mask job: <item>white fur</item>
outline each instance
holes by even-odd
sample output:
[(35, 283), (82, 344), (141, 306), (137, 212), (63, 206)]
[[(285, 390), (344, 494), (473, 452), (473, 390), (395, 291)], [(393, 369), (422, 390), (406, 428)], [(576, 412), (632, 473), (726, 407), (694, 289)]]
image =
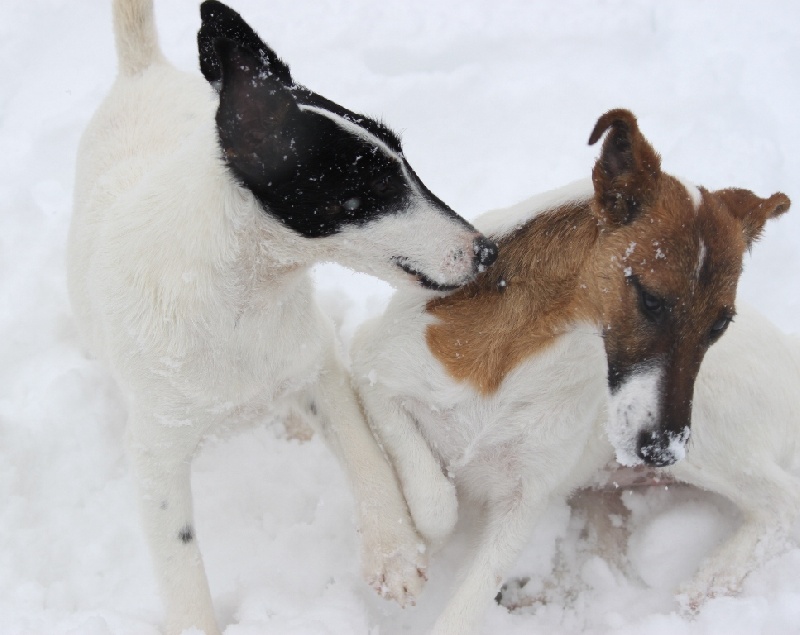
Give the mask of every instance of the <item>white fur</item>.
[(190, 485), (190, 461), (203, 435), (233, 418), (256, 419), (283, 413), (310, 418), (340, 458), (352, 485), (363, 546), (362, 564), (365, 577), (382, 593), (404, 604), (423, 586), (425, 558), (392, 470), (365, 424), (337, 350), (332, 324), (316, 305), (308, 270), (315, 261), (334, 260), (403, 284), (410, 278), (392, 260), (400, 257), (438, 281), (456, 285), (474, 276), (473, 229), (422, 205), (320, 239), (307, 240), (270, 216), (231, 176), (220, 155), (214, 119), (219, 95), (202, 79), (179, 72), (165, 62), (159, 52), (149, 0), (117, 0), (114, 14), (121, 73), (82, 137), (77, 165), (74, 218), (70, 229), (68, 268), (70, 296), (79, 325), (91, 350), (108, 365), (127, 396), (129, 411), (128, 442), (144, 525), (167, 610), (167, 633), (175, 634), (194, 626), (211, 635), (219, 633), (193, 524)]
[(339, 126), (352, 134), (365, 140), (370, 144), (378, 148), (386, 155), (399, 163), (403, 162), (401, 156), (390, 148), (381, 140), (373, 134), (355, 123), (329, 110), (319, 107), (307, 105), (300, 105), (299, 110), (314, 112), (333, 121)]
[(605, 358), (601, 339), (593, 327), (579, 327), (534, 358), (528, 360), (510, 373), (497, 393), (485, 399), (468, 385), (454, 382), (425, 346), (424, 331), (431, 319), (424, 311), (424, 298), (398, 292), (382, 318), (366, 324), (354, 341), (352, 372), (368, 416), (382, 444), (394, 464), (418, 529), (430, 543), (440, 543), (451, 531), (458, 515), (455, 489), (484, 506), (484, 526), (453, 595), (433, 629), (436, 635), (464, 635), (475, 630), (486, 607), (498, 590), (508, 568), (527, 541), (532, 525), (553, 494), (566, 495), (575, 484), (575, 476), (587, 448), (601, 447), (604, 455), (608, 444), (599, 443), (603, 425), (597, 421), (606, 399)]
[(692, 607), (698, 606), (706, 597), (739, 591), (745, 575), (785, 546), (789, 532), (800, 511), (800, 338), (784, 334), (753, 308), (741, 305), (726, 334), (705, 355), (695, 386), (692, 431), (685, 460), (664, 469), (678, 480), (722, 495), (737, 505), (742, 515), (742, 524), (736, 532), (703, 562), (699, 570), (681, 589)]
[(698, 256), (698, 260), (697, 264), (695, 268), (695, 280), (699, 279), (702, 269), (704, 265), (707, 254), (707, 249), (704, 242), (701, 238), (699, 242)]
[(692, 183), (679, 177), (675, 177), (678, 181), (685, 189), (689, 198), (691, 201), (695, 211), (699, 210), (702, 203), (702, 193), (698, 187)]
[(632, 466), (641, 463), (641, 459), (636, 455), (636, 446), (639, 433), (647, 431), (655, 426), (657, 414), (661, 409), (659, 388), (663, 375), (663, 367), (655, 366), (631, 374), (617, 390), (609, 396), (606, 430), (609, 440), (616, 451), (616, 459), (621, 465)]
[[(493, 396), (483, 397), (466, 384), (454, 381), (426, 347), (424, 333), (432, 318), (425, 311), (425, 298), (418, 294), (398, 293), (382, 317), (364, 325), (353, 344), (353, 374), (369, 419), (396, 468), (417, 528), (431, 543), (441, 543), (451, 531), (457, 518), (457, 493), (484, 505), (482, 532), (449, 601), (433, 628), (434, 635), (467, 635), (477, 631), (482, 614), (498, 590), (508, 569), (526, 542), (536, 517), (553, 496), (565, 496), (578, 487), (590, 484), (615, 453), (605, 434), (608, 398), (605, 356), (601, 340), (595, 330), (578, 324), (550, 348), (513, 369)], [(736, 503), (743, 512), (743, 526), (707, 560), (684, 590), (692, 607), (714, 593), (736, 591), (751, 568), (781, 547), (800, 509), (800, 480), (789, 471), (800, 467), (800, 344), (745, 307), (720, 341), (706, 354), (695, 388), (692, 434), (686, 459), (667, 469), (677, 479), (722, 494)], [(649, 399), (661, 371), (653, 369), (621, 389), (615, 404), (617, 409), (640, 394)], [(679, 456), (687, 439), (679, 434), (670, 450)]]

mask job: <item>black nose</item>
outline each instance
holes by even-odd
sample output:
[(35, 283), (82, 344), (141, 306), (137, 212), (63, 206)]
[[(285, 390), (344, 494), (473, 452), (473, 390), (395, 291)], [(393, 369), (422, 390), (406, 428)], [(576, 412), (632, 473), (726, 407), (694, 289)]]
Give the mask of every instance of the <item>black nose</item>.
[(637, 456), (646, 464), (655, 467), (665, 467), (676, 463), (680, 457), (676, 455), (671, 447), (672, 443), (675, 439), (675, 435), (667, 433), (660, 433), (653, 431), (640, 432), (637, 444)]
[(473, 247), (476, 258), (475, 262), (477, 270), (483, 271), (494, 263), (497, 258), (498, 253), (498, 249), (496, 244), (483, 236), (479, 236), (474, 240)]

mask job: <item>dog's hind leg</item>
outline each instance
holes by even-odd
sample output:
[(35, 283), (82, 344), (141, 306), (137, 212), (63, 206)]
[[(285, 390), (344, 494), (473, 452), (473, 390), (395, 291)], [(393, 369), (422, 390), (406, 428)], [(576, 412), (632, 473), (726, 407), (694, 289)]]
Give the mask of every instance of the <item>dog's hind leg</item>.
[(209, 589), (197, 540), (193, 517), (190, 480), (191, 474), (191, 461), (202, 433), (192, 421), (154, 416), (133, 411), (128, 429), (129, 456), (133, 466), (143, 524), (166, 610), (166, 631), (168, 635), (176, 635), (191, 627), (202, 629), (206, 635), (219, 635)]
[(416, 533), (391, 466), (385, 458), (361, 413), (349, 377), (334, 351), (329, 351), (320, 380), (310, 394), (316, 409), (316, 422), (331, 448), (337, 454), (353, 488), (362, 543), (362, 567), (366, 580), (383, 596), (395, 600), (402, 605), (412, 603), (424, 584), (427, 559), (422, 539)]
[(709, 478), (709, 470), (692, 470), (691, 476), (681, 473), (680, 480), (720, 494), (739, 506), (744, 521), (735, 533), (705, 560), (692, 580), (680, 589), (679, 599), (689, 612), (696, 611), (706, 599), (738, 592), (745, 577), (755, 568), (784, 549), (793, 524), (800, 513), (800, 480), (770, 461), (739, 469), (737, 476)]
[(389, 395), (384, 394), (380, 386), (363, 386), (360, 395), (372, 427), (393, 464), (401, 483), (404, 494), (417, 529), (428, 542), (435, 545), (442, 542), (452, 531), (457, 520), (458, 506), (455, 487), (443, 472), (440, 464), (408, 412)]

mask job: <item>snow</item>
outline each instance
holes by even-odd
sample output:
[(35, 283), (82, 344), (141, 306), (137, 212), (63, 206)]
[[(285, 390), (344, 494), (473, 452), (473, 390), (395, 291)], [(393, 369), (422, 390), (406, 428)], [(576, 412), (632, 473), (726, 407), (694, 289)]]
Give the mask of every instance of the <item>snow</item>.
[[(710, 188), (745, 186), (764, 196), (781, 189), (800, 204), (800, 131), (796, 105), (800, 100), (800, 4), (789, 0), (552, 2), (452, 0), (428, 2), (345, 0), (240, 0), (235, 5), (289, 64), (297, 80), (352, 109), (381, 117), (403, 134), (405, 154), (431, 190), (468, 218), (589, 175), (597, 149), (585, 145), (598, 115), (613, 107), (632, 108), (668, 171)], [(124, 409), (120, 394), (102, 368), (81, 352), (65, 293), (64, 248), (70, 213), (74, 157), (79, 135), (113, 78), (115, 68), (108, 3), (59, 0), (4, 0), (0, 36), (0, 222), (0, 576), (0, 634), (154, 635), (163, 614), (135, 510), (130, 471), (123, 454)], [(436, 558), (417, 608), (402, 610), (376, 597), (360, 579), (351, 498), (339, 467), (318, 438), (301, 444), (281, 437), (280, 426), (263, 426), (209, 438), (193, 467), (197, 528), (220, 621), (227, 635), (393, 635), (424, 633), (445, 598), (464, 545), (459, 536)], [(680, 615), (672, 591), (738, 522), (737, 511), (725, 501), (689, 488), (674, 488), (626, 494), (631, 532), (625, 573), (586, 548), (579, 517), (570, 517), (565, 503), (553, 503), (513, 571), (539, 585), (550, 575), (556, 553), (563, 555), (567, 572), (550, 594), (552, 601), (512, 615), (496, 605), (489, 614), (482, 633), (697, 635), (708, 633), (797, 633), (800, 627), (800, 549), (792, 547), (751, 574), (739, 598), (714, 598), (693, 621)], [(739, 296), (756, 305), (787, 332), (799, 332), (800, 211), (794, 210), (770, 226), (748, 260)], [(328, 265), (318, 269), (318, 295), (348, 343), (358, 323), (382, 310), (391, 292), (384, 283)], [(156, 0), (161, 43), (168, 57), (183, 68), (196, 69), (197, 6), (194, 0)]]

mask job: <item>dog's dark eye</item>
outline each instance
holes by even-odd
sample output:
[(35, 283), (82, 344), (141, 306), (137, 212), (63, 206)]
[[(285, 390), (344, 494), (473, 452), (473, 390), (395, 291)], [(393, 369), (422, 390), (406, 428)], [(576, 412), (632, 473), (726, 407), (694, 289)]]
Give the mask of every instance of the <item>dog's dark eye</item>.
[(666, 306), (664, 301), (660, 298), (650, 293), (644, 289), (640, 288), (639, 293), (639, 298), (640, 308), (643, 314), (649, 319), (653, 321), (660, 321), (665, 313), (666, 311)]
[(712, 325), (710, 333), (710, 337), (712, 341), (717, 339), (725, 332), (732, 320), (732, 317), (728, 316), (724, 316), (720, 318)]

